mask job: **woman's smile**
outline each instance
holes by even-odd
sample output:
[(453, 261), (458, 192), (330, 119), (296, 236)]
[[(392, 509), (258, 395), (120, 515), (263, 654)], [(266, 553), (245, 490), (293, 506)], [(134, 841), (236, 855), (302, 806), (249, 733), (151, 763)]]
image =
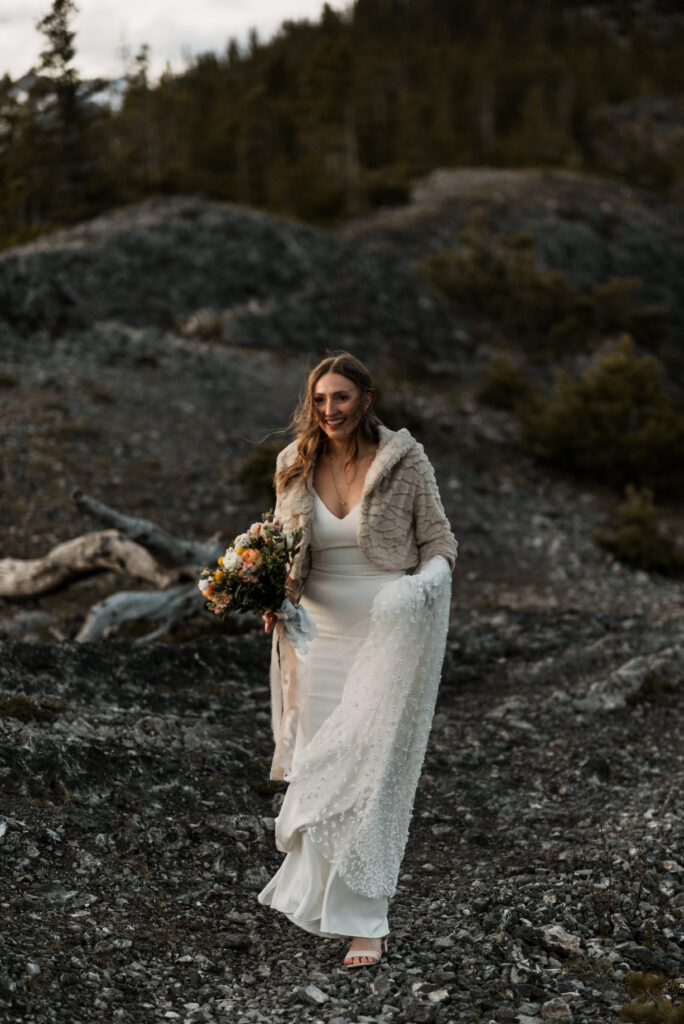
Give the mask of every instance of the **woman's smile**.
[(319, 423), (327, 435), (338, 439), (345, 438), (348, 432), (352, 432), (363, 413), (364, 404), (359, 388), (343, 375), (328, 372), (319, 379), (313, 397), (313, 403)]

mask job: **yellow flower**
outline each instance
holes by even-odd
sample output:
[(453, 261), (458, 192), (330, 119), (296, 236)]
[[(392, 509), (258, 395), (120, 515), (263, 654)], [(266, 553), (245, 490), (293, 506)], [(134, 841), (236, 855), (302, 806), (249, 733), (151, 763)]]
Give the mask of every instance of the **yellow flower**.
[(219, 566), (222, 566), (223, 564), (224, 558), (223, 556), (219, 556), (219, 558), (217, 559)]
[(237, 547), (234, 549), (237, 555), (243, 556), (242, 555), (246, 549), (241, 547)]
[(219, 581), (223, 580), (224, 578), (224, 573), (219, 569), (215, 571), (214, 576), (214, 580)]

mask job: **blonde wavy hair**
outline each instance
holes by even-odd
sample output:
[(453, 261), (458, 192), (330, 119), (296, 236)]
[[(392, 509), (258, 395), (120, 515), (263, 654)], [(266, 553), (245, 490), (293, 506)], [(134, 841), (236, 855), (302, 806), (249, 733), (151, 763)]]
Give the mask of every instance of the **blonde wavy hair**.
[(375, 394), (375, 387), (373, 379), (364, 364), (349, 352), (339, 351), (329, 355), (317, 364), (311, 372), (292, 417), (290, 427), (295, 432), (296, 456), (289, 466), (277, 472), (275, 478), (276, 493), (280, 493), (292, 480), (300, 477), (307, 478), (319, 452), (327, 446), (327, 436), (321, 427), (314, 401), (315, 387), (320, 378), (328, 373), (337, 373), (347, 378), (359, 389), (361, 400), (367, 395), (371, 394), (371, 402), (367, 410), (361, 412), (353, 433), (346, 465), (350, 465), (359, 458), (359, 442), (361, 438), (377, 443), (379, 436), (378, 428), (381, 422), (372, 408), (372, 400)]

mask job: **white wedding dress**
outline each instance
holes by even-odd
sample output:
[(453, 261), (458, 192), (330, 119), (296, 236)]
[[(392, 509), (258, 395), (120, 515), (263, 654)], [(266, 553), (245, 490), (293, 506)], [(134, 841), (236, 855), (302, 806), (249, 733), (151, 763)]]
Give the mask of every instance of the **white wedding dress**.
[[(306, 579), (301, 601), (316, 625), (318, 632), (306, 655), (296, 654), (299, 698), (299, 713), (293, 758), (293, 770), (297, 765), (297, 759), (320, 727), (340, 702), (346, 678), (356, 652), (369, 632), (371, 607), (380, 585), (401, 578), (405, 573), (380, 571), (366, 559), (357, 545), (357, 530), (360, 504), (340, 520), (329, 510), (314, 490), (314, 518), (311, 542), (311, 569)], [(351, 889), (310, 839), (307, 830), (288, 827), (289, 819), (295, 812), (288, 787), (276, 824), (286, 833), (292, 832), (294, 839), (278, 871), (258, 895), (258, 901), (284, 913), (291, 921), (308, 931), (324, 937), (360, 936), (377, 939), (388, 932), (388, 897), (371, 898)], [(355, 771), (364, 772), (364, 763), (355, 764)]]

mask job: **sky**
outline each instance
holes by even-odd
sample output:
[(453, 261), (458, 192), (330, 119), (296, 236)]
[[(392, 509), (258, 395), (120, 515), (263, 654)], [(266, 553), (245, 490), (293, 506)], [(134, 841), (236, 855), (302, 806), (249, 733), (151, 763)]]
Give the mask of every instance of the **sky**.
[[(242, 46), (246, 41), (249, 29), (255, 26), (262, 41), (272, 36), (284, 20), (319, 19), (324, 0), (177, 0), (76, 0), (79, 11), (74, 20), (76, 56), (75, 63), (82, 77), (120, 77), (124, 72), (126, 51), (132, 57), (144, 42), (150, 45), (150, 66), (153, 79), (160, 74), (168, 61), (175, 71), (183, 68), (186, 57), (209, 51), (224, 53), (229, 39), (233, 35)], [(37, 62), (43, 45), (43, 36), (35, 30), (35, 22), (50, 10), (52, 0), (0, 0), (0, 77), (7, 73), (16, 80)], [(348, 4), (329, 0), (332, 9), (343, 10)]]

